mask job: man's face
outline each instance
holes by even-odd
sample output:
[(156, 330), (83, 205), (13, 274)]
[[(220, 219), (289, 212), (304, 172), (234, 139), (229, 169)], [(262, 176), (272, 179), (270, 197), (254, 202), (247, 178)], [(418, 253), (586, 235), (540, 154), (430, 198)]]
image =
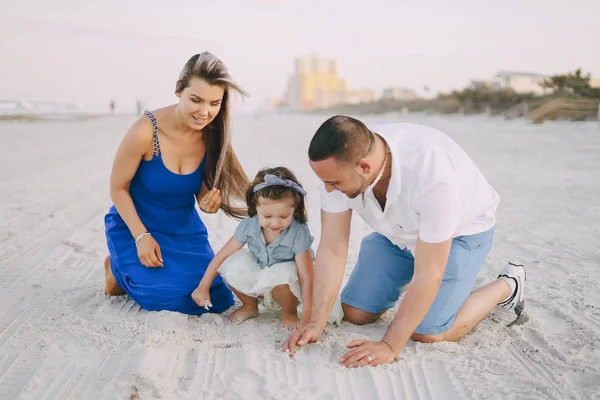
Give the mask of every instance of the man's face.
[(320, 180), (324, 182), (326, 190), (330, 192), (337, 190), (343, 193), (350, 198), (355, 198), (364, 191), (366, 178), (359, 167), (354, 168), (350, 163), (340, 162), (331, 157), (321, 161), (315, 161), (309, 160), (309, 164)]

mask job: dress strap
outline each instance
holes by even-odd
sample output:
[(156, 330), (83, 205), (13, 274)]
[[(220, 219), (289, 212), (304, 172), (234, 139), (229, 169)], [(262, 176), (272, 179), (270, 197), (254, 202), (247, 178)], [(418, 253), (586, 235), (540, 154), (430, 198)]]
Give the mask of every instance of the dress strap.
[(158, 129), (157, 122), (155, 117), (151, 111), (146, 110), (144, 113), (150, 120), (152, 124), (153, 128), (153, 152), (154, 156), (158, 156), (160, 153), (160, 147), (158, 139), (158, 133), (157, 135)]

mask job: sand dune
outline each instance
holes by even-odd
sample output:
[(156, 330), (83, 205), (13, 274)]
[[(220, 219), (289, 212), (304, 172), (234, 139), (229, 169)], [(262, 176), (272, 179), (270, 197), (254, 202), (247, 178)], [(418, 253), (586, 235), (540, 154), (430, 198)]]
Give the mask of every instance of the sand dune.
[[(346, 343), (358, 338), (380, 339), (394, 314), (388, 313), (374, 325), (361, 327), (346, 323), (328, 327), (321, 341), (290, 358), (278, 350), (288, 332), (277, 328), (278, 315), (266, 313), (239, 326), (231, 324), (224, 315), (188, 316), (173, 313), (143, 311), (127, 297), (109, 298), (103, 295), (103, 258), (106, 252), (102, 218), (110, 205), (108, 179), (114, 151), (132, 118), (118, 117), (69, 122), (55, 121), (25, 123), (0, 122), (1, 155), (0, 162), (0, 399), (493, 399), (600, 399), (600, 279), (597, 272), (600, 261), (600, 188), (597, 175), (600, 170), (600, 131), (596, 123), (555, 123), (538, 126), (481, 118), (386, 115), (377, 120), (407, 120), (432, 125), (452, 135), (472, 156), (502, 196), (494, 248), (476, 284), (492, 281), (509, 259), (528, 264), (527, 323), (506, 329), (499, 316), (488, 317), (460, 343), (423, 344), (410, 342), (395, 364), (347, 371), (338, 364)], [(250, 176), (261, 166), (283, 164), (293, 169), (309, 191), (309, 223), (318, 242), (319, 233), (317, 181), (305, 161), (307, 143), (323, 117), (268, 116), (259, 118), (237, 117), (234, 122), (234, 144)], [(211, 242), (217, 250), (233, 232), (235, 222), (220, 214), (203, 217), (209, 228)], [(370, 229), (359, 219), (354, 220), (346, 280), (356, 260), (359, 242)]]

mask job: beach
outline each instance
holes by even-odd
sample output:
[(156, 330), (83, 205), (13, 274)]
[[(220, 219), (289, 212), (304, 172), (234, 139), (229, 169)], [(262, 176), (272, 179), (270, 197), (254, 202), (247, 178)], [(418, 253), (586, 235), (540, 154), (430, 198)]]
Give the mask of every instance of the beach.
[[(112, 204), (109, 195), (109, 176), (115, 150), (135, 116), (117, 116), (78, 120), (0, 121), (0, 301), (0, 399), (517, 399), (600, 399), (600, 246), (600, 130), (597, 122), (549, 122), (539, 125), (484, 116), (388, 114), (363, 119), (367, 122), (411, 122), (430, 125), (448, 134), (466, 150), (501, 197), (492, 252), (477, 279), (477, 287), (494, 280), (509, 260), (527, 265), (526, 322), (508, 328), (498, 316), (489, 316), (460, 342), (428, 344), (409, 342), (395, 363), (374, 368), (346, 369), (337, 362), (353, 339), (381, 339), (397, 307), (370, 326), (358, 326), (345, 322), (340, 327), (328, 325), (319, 343), (304, 348), (291, 358), (279, 349), (290, 333), (278, 327), (279, 315), (266, 312), (237, 326), (224, 315), (189, 316), (177, 313), (144, 311), (127, 297), (105, 297), (103, 261), (107, 254), (103, 217)], [(320, 233), (318, 180), (307, 163), (308, 142), (326, 115), (234, 115), (232, 125), (234, 147), (250, 178), (260, 167), (283, 165), (294, 171), (308, 192), (308, 214), (316, 251)], [(232, 235), (237, 223), (220, 212), (214, 215), (200, 214), (209, 230), (211, 244), (216, 252)], [(372, 230), (356, 215), (353, 221), (344, 285), (357, 259), (360, 240)]]

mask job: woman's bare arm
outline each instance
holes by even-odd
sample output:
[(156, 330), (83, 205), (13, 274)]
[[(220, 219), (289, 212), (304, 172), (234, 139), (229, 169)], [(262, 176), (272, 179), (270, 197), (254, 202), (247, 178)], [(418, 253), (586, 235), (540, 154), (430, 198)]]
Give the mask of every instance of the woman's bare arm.
[(130, 184), (143, 158), (148, 152), (152, 151), (153, 141), (153, 132), (151, 122), (144, 117), (137, 121), (127, 132), (117, 150), (113, 163), (110, 179), (110, 195), (114, 205), (127, 226), (134, 238), (145, 232), (146, 228), (143, 224), (138, 215), (129, 191)]

